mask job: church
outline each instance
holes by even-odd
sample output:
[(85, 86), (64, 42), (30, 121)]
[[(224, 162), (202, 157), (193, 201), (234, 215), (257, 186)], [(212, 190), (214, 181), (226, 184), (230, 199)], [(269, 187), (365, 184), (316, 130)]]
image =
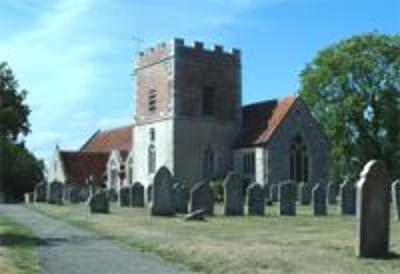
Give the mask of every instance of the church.
[(203, 43), (197, 41), (192, 45), (186, 45), (183, 39), (176, 38), (167, 43), (163, 43), (139, 53), (134, 70), (136, 90), (135, 98), (135, 115), (132, 125), (96, 132), (78, 151), (64, 151), (57, 146), (49, 171), (48, 181), (58, 180), (62, 182), (83, 184), (90, 178), (106, 184), (108, 188), (118, 191), (121, 186), (138, 181), (146, 186), (150, 184), (157, 170), (162, 166), (168, 167), (176, 180), (191, 186), (200, 181), (222, 179), (229, 171), (235, 171), (248, 183), (253, 182), (274, 184), (291, 179), (297, 182), (326, 183), (328, 179), (328, 143), (322, 132), (321, 126), (314, 118), (301, 98), (294, 96), (242, 105), (241, 51), (237, 49), (226, 51), (223, 47), (218, 45), (211, 49), (204, 47)]

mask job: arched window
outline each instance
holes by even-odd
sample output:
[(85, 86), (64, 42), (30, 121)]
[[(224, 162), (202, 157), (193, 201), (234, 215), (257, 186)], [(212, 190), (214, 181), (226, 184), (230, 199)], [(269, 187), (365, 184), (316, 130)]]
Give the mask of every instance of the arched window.
[(117, 189), (118, 181), (118, 164), (113, 160), (112, 159), (110, 166), (110, 188)]
[(151, 174), (155, 173), (156, 169), (156, 152), (155, 147), (154, 145), (150, 145), (148, 149), (148, 173)]
[(129, 158), (128, 163), (128, 184), (133, 184), (133, 159), (131, 158)]
[(289, 162), (290, 168), (290, 179), (299, 182), (308, 182), (309, 176), (309, 159), (307, 147), (301, 135), (297, 135), (292, 142), (290, 148), (290, 164)]
[(208, 146), (206, 150), (204, 151), (203, 166), (203, 172), (204, 178), (209, 179), (211, 179), (214, 175), (214, 153), (211, 147)]

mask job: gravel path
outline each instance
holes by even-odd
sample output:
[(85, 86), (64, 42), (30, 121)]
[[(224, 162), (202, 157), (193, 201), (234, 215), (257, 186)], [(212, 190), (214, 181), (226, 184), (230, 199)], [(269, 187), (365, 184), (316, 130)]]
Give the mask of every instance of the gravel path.
[(21, 206), (15, 205), (0, 205), (0, 213), (11, 217), (17, 222), (31, 228), (36, 236), (43, 240), (43, 244), (39, 246), (39, 254), (40, 266), (43, 274), (127, 274), (131, 273), (146, 274), (184, 274), (184, 272), (178, 270), (175, 266), (165, 262), (155, 256), (148, 254), (144, 254), (124, 245), (108, 239), (91, 232), (85, 231), (60, 221), (45, 216)]

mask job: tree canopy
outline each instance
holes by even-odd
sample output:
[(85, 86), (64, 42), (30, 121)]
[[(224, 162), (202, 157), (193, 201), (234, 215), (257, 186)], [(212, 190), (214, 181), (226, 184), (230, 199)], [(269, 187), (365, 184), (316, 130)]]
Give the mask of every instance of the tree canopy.
[(356, 177), (362, 166), (370, 159), (375, 158), (385, 160), (392, 178), (400, 176), (400, 35), (385, 35), (375, 32), (351, 37), (320, 51), (311, 63), (307, 64), (305, 68), (300, 75), (301, 80), (300, 95), (308, 105), (317, 119), (321, 124), (330, 143), (330, 152), (331, 174), (333, 178), (338, 179), (344, 176)]

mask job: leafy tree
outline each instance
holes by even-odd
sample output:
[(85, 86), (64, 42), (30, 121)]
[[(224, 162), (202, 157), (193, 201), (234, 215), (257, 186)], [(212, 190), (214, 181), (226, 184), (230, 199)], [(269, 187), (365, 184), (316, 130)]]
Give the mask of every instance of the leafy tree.
[(392, 178), (400, 176), (400, 35), (385, 35), (374, 32), (351, 37), (327, 48), (319, 52), (312, 62), (305, 67), (300, 76), (301, 80), (300, 94), (321, 124), (330, 143), (330, 152), (331, 174), (334, 179), (338, 179), (344, 176), (356, 177), (364, 164), (370, 159), (375, 158), (385, 160)]

